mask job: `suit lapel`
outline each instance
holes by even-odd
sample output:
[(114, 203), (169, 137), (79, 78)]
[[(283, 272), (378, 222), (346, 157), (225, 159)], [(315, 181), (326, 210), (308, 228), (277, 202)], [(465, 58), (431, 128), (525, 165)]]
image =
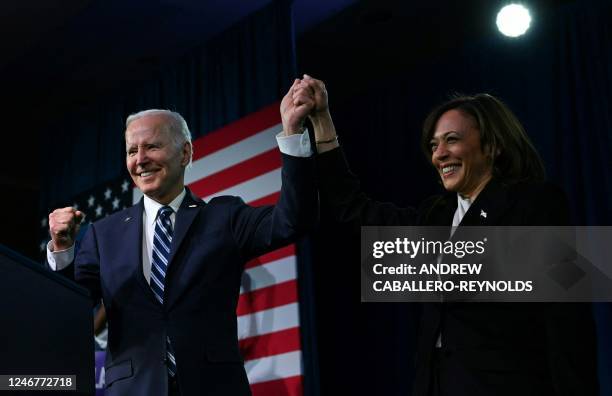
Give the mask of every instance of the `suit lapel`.
[[(179, 271), (178, 267), (188, 265), (188, 262), (180, 261), (173, 262), (180, 248), (201, 208), (206, 203), (196, 197), (187, 188), (187, 193), (176, 215), (174, 234), (172, 241), (171, 251), (169, 259), (169, 265), (166, 277), (166, 286), (165, 301), (166, 309), (170, 309), (184, 291), (180, 286), (182, 282), (175, 278), (175, 274)], [(184, 267), (181, 271), (187, 271)]]
[(204, 202), (193, 195), (189, 189), (187, 189), (187, 193), (176, 215), (174, 232), (169, 260), (169, 271), (172, 270), (173, 260), (185, 237), (192, 223), (199, 212), (199, 207), (205, 204)]
[(478, 196), (474, 203), (472, 204), (460, 223), (460, 226), (483, 226), (499, 224), (499, 220), (508, 208), (510, 202), (507, 189), (503, 184), (493, 179), (489, 182)]
[(144, 202), (142, 197), (139, 203), (129, 208), (123, 218), (122, 222), (125, 231), (119, 235), (125, 235), (125, 241), (134, 241), (134, 243), (128, 243), (124, 245), (126, 250), (126, 257), (135, 274), (138, 283), (149, 296), (152, 300), (157, 301), (143, 273), (142, 240), (143, 242), (143, 220)]
[[(480, 226), (495, 225), (499, 224), (499, 219), (506, 213), (510, 206), (512, 201), (509, 196), (508, 190), (506, 186), (494, 179), (488, 183), (472, 205), (470, 207), (461, 221), (459, 226)], [(457, 207), (457, 196), (455, 192), (442, 195), (432, 204), (425, 214), (420, 223), (424, 225), (450, 227)]]

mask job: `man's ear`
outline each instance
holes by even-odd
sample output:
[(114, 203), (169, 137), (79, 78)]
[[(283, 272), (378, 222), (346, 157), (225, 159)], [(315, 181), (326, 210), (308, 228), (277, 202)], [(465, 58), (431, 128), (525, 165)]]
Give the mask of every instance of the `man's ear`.
[(183, 145), (181, 155), (182, 153), (182, 156), (181, 165), (185, 167), (188, 165), (191, 157), (192, 150), (192, 146), (189, 142), (185, 142)]

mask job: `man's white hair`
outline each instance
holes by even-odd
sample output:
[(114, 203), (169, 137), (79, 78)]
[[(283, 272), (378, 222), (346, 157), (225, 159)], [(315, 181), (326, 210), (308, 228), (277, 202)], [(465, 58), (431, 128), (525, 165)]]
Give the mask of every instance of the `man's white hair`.
[(145, 116), (162, 114), (168, 116), (171, 121), (166, 124), (166, 131), (170, 133), (173, 141), (179, 150), (182, 147), (184, 143), (188, 143), (191, 149), (191, 154), (187, 168), (190, 168), (192, 164), (193, 151), (192, 138), (187, 124), (184, 118), (178, 113), (173, 111), (161, 109), (148, 109), (130, 115), (126, 120), (125, 126), (127, 131), (127, 129), (130, 123)]

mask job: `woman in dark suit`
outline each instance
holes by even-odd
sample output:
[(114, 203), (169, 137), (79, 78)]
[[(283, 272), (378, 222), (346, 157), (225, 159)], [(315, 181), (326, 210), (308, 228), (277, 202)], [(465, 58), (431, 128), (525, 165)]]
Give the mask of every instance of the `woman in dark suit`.
[[(446, 192), (426, 200), (417, 208), (400, 208), (392, 204), (373, 201), (361, 190), (358, 179), (350, 171), (338, 140), (329, 111), (325, 86), (321, 81), (305, 76), (296, 89), (296, 94), (306, 91), (315, 99), (316, 105), (310, 116), (313, 125), (318, 155), (317, 162), (321, 204), (337, 221), (357, 225), (406, 225), (473, 226), (491, 225), (534, 226), (570, 225), (566, 198), (561, 190), (544, 181), (544, 167), (535, 149), (517, 118), (501, 101), (488, 94), (456, 97), (434, 109), (425, 120), (422, 136), (422, 150), (437, 172)], [(596, 370), (595, 331), (590, 306), (582, 304), (526, 303), (425, 303), (419, 327), (416, 376), (413, 395), (417, 396), (434, 395), (598, 395), (598, 387)]]

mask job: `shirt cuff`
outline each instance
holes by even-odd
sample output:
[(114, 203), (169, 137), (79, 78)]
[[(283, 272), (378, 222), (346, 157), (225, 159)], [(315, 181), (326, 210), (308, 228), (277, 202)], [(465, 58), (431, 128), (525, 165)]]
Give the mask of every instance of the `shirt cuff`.
[(74, 245), (67, 249), (56, 252), (52, 251), (52, 241), (49, 241), (47, 245), (47, 261), (50, 268), (54, 271), (59, 271), (64, 269), (69, 266), (74, 259)]
[(309, 137), (308, 130), (306, 130), (301, 134), (295, 134), (287, 136), (284, 136), (282, 131), (276, 135), (277, 142), (281, 153), (292, 156), (299, 157), (309, 157), (313, 155), (312, 147), (310, 141)]

